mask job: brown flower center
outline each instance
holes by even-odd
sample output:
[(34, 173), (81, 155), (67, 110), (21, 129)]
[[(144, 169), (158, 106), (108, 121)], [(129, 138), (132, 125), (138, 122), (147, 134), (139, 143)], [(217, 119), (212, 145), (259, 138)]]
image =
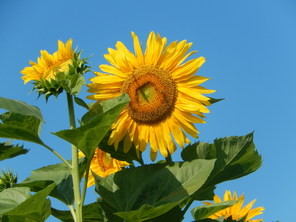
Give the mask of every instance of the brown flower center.
[(147, 124), (153, 124), (158, 123), (170, 116), (174, 108), (177, 97), (177, 90), (176, 85), (169, 72), (158, 68), (152, 67), (141, 67), (143, 68), (136, 69), (127, 79), (124, 83), (121, 90), (122, 93), (128, 93), (131, 100), (127, 107), (128, 112), (132, 119), (138, 123)]

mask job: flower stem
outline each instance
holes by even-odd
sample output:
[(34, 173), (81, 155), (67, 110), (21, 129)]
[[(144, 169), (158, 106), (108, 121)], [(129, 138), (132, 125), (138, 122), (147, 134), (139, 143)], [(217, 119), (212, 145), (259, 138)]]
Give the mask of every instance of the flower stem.
[[(74, 221), (78, 222), (82, 222), (82, 206), (80, 190), (80, 183), (79, 172), (78, 153), (78, 148), (73, 145), (72, 146), (72, 173), (73, 185), (74, 193), (75, 205), (76, 209), (75, 210), (75, 214), (76, 218), (74, 218)], [(68, 93), (67, 94), (68, 109), (70, 125), (70, 129), (72, 129), (76, 128), (75, 117), (73, 101), (73, 96)]]

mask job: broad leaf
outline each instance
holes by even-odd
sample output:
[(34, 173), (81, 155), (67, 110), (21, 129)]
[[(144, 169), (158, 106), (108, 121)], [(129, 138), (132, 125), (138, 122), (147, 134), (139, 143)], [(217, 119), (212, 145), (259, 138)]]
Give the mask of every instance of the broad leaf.
[[(91, 159), (97, 146), (109, 130), (114, 121), (115, 121), (120, 113), (129, 101), (128, 95), (124, 94), (120, 96), (109, 101), (108, 103), (106, 100), (104, 104), (109, 104), (108, 109), (104, 110), (102, 114), (99, 114), (95, 116), (89, 121), (80, 127), (75, 129), (68, 130), (64, 130), (54, 133), (54, 134), (67, 141), (79, 148), (85, 155), (87, 159)], [(88, 113), (93, 112), (92, 110)]]
[(37, 107), (30, 105), (18, 100), (8, 99), (9, 98), (0, 97), (0, 108), (5, 109), (11, 112), (20, 114), (24, 116), (32, 116), (40, 120), (41, 121), (43, 121), (43, 119), (42, 115), (40, 111)]
[[(47, 217), (49, 217), (51, 213), (50, 204), (50, 200), (46, 199), (49, 194), (53, 189), (56, 185), (54, 184), (49, 185), (49, 186), (33, 195), (29, 197), (24, 201), (22, 202), (13, 209), (5, 212), (3, 214), (7, 216), (10, 222), (11, 221), (17, 221), (21, 219), (22, 217), (23, 221), (45, 221)], [(9, 188), (12, 189), (14, 188)]]
[(54, 182), (57, 186), (51, 191), (50, 195), (60, 200), (66, 204), (72, 204), (74, 200), (73, 185), (72, 180), (71, 171), (68, 166), (63, 163), (58, 163), (60, 164), (51, 165), (32, 171), (31, 176), (27, 178), (21, 183), (16, 186), (23, 186), (30, 187), (32, 191), (36, 192), (42, 190), (50, 184)]
[(99, 144), (99, 148), (106, 152), (108, 152), (111, 156), (112, 157), (118, 160), (125, 161), (126, 161), (132, 164), (133, 159), (141, 164), (143, 164), (141, 153), (140, 153), (138, 157), (136, 150), (136, 149), (133, 144), (131, 148), (128, 152), (125, 153), (124, 150), (124, 143), (123, 141), (119, 142), (118, 147), (119, 148), (115, 149), (114, 145), (109, 145), (108, 142), (111, 132), (109, 131)]
[(178, 206), (176, 206), (169, 211), (164, 214), (161, 215), (157, 217), (150, 219), (144, 221), (146, 222), (175, 222), (179, 222), (183, 221), (184, 217), (184, 215), (180, 207)]
[(12, 145), (8, 143), (0, 143), (0, 161), (6, 159), (12, 158), (19, 155), (24, 154), (25, 154), (29, 151), (26, 149), (25, 150), (23, 146), (16, 145)]
[(205, 219), (219, 211), (231, 206), (237, 203), (238, 201), (233, 200), (231, 201), (227, 201), (219, 203), (214, 203), (211, 205), (203, 205), (192, 209), (191, 212), (192, 215), (195, 220), (198, 220)]
[(139, 167), (122, 170), (105, 178), (97, 185), (96, 189), (106, 204), (118, 212), (115, 214), (128, 221), (142, 221), (157, 217), (167, 212), (178, 205), (182, 201), (197, 191), (205, 182), (212, 171), (214, 166), (215, 160), (194, 160), (190, 162), (176, 163), (172, 165), (156, 164), (147, 165)]
[(213, 144), (203, 143), (196, 143), (188, 146), (182, 151), (181, 155), (184, 160), (189, 161), (196, 159), (217, 159), (214, 170), (213, 171), (207, 182), (207, 186), (215, 185), (224, 181), (230, 180), (242, 177), (255, 171), (261, 166), (262, 161), (261, 157), (258, 153), (253, 142), (253, 133), (247, 135), (239, 137), (235, 136), (218, 139), (215, 140)]
[(41, 120), (39, 119), (34, 116), (26, 116), (16, 113), (8, 112), (0, 115), (0, 119), (4, 123), (0, 124), (0, 137), (4, 138), (8, 138), (22, 140), (36, 143), (41, 145), (45, 145), (44, 144), (40, 138), (39, 135), (41, 128)]
[[(106, 221), (104, 217), (104, 215), (98, 203), (93, 203), (83, 206), (83, 211), (82, 209), (83, 215), (83, 222), (104, 222)], [(74, 222), (73, 218), (70, 211), (63, 211), (52, 208), (52, 215), (58, 219), (64, 222)]]
[(0, 215), (11, 210), (15, 208), (21, 203), (23, 202), (30, 197), (30, 189), (26, 187), (16, 187), (14, 188), (10, 188), (6, 189), (1, 192), (0, 193)]

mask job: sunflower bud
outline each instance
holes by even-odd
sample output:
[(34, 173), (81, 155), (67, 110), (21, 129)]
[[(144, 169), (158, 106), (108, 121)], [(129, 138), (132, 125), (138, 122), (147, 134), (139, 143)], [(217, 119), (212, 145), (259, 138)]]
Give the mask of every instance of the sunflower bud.
[(0, 178), (0, 192), (1, 192), (5, 189), (13, 187), (13, 185), (17, 183), (17, 175), (15, 174), (10, 170), (9, 170), (6, 172), (2, 171), (2, 174)]
[(58, 41), (58, 51), (50, 55), (45, 49), (40, 51), (41, 56), (37, 59), (37, 63), (30, 61), (30, 67), (25, 67), (21, 72), (25, 84), (30, 81), (32, 81), (34, 85), (33, 90), (36, 90), (39, 94), (39, 96), (44, 95), (46, 100), (47, 100), (49, 96), (53, 95), (57, 97), (64, 90), (68, 93), (72, 95), (76, 95), (80, 92), (81, 88), (85, 83), (84, 79), (83, 74), (88, 71), (88, 67), (86, 62), (87, 58), (82, 60), (80, 57), (81, 52), (77, 52), (72, 49), (72, 41), (70, 38), (65, 45), (62, 41)]

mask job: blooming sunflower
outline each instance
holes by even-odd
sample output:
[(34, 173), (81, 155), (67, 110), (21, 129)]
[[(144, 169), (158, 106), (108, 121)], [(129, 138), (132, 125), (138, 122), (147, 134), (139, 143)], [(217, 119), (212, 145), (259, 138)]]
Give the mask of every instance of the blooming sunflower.
[[(256, 200), (256, 199), (252, 201), (244, 207), (242, 209), (242, 206), (244, 202), (244, 195), (239, 196), (238, 198), (236, 192), (234, 192), (232, 196), (230, 191), (227, 190), (224, 195), (224, 201), (234, 200), (238, 200), (239, 202), (232, 206), (217, 212), (209, 217), (211, 219), (216, 219), (221, 217), (225, 217), (225, 219), (232, 217), (233, 220), (238, 220), (244, 218), (246, 222), (260, 222), (264, 219), (260, 219), (250, 220), (254, 217), (263, 213), (264, 208), (263, 207), (259, 207), (252, 209), (251, 209)], [(223, 202), (222, 201), (216, 194), (214, 197), (214, 202), (217, 203)], [(213, 204), (208, 202), (204, 202), (205, 204), (209, 205)]]
[(34, 88), (40, 93), (38, 94), (43, 94), (47, 97), (51, 95), (57, 95), (67, 88), (65, 85), (65, 79), (73, 85), (74, 75), (80, 73), (78, 74), (82, 74), (86, 72), (88, 67), (84, 64), (86, 59), (80, 59), (80, 53), (76, 53), (72, 48), (72, 39), (69, 39), (65, 45), (62, 41), (58, 41), (58, 51), (50, 55), (45, 49), (40, 51), (41, 56), (37, 59), (37, 63), (32, 61), (29, 61), (30, 67), (25, 67), (21, 72), (25, 84), (33, 80)]
[(167, 39), (153, 32), (150, 33), (147, 40), (145, 52), (143, 52), (140, 42), (136, 34), (132, 32), (132, 35), (135, 53), (130, 52), (122, 42), (117, 42), (116, 49), (109, 48), (105, 58), (109, 61), (111, 65), (101, 65), (100, 68), (105, 73), (95, 72), (96, 77), (91, 78), (92, 83), (88, 84), (89, 91), (94, 94), (87, 97), (98, 102), (118, 96), (123, 93), (127, 93), (131, 101), (121, 113), (117, 121), (112, 125), (112, 132), (109, 141), (110, 145), (114, 144), (116, 150), (120, 141), (124, 139), (124, 151), (127, 152), (131, 147), (134, 144), (138, 153), (144, 151), (148, 143), (150, 143), (150, 156), (152, 161), (155, 160), (158, 150), (165, 158), (176, 150), (175, 142), (183, 148), (185, 143), (190, 142), (185, 133), (197, 138), (198, 131), (193, 123), (205, 123), (203, 113), (208, 113), (209, 111), (206, 106), (210, 105), (209, 98), (203, 95), (215, 92), (204, 88), (199, 85), (209, 79), (202, 76), (193, 76), (205, 61), (204, 57), (197, 58), (184, 62), (187, 58), (197, 51), (187, 53), (193, 43), (187, 43), (186, 40), (173, 42), (166, 46)]
[[(95, 184), (95, 180), (93, 176), (92, 172), (103, 178), (109, 175), (121, 170), (124, 167), (130, 165), (128, 162), (122, 161), (112, 158), (110, 154), (98, 148), (96, 148), (95, 153), (91, 161), (90, 168), (91, 171), (89, 172), (88, 179), (87, 187), (89, 187)], [(79, 157), (83, 157), (85, 155), (81, 152), (79, 152)]]

